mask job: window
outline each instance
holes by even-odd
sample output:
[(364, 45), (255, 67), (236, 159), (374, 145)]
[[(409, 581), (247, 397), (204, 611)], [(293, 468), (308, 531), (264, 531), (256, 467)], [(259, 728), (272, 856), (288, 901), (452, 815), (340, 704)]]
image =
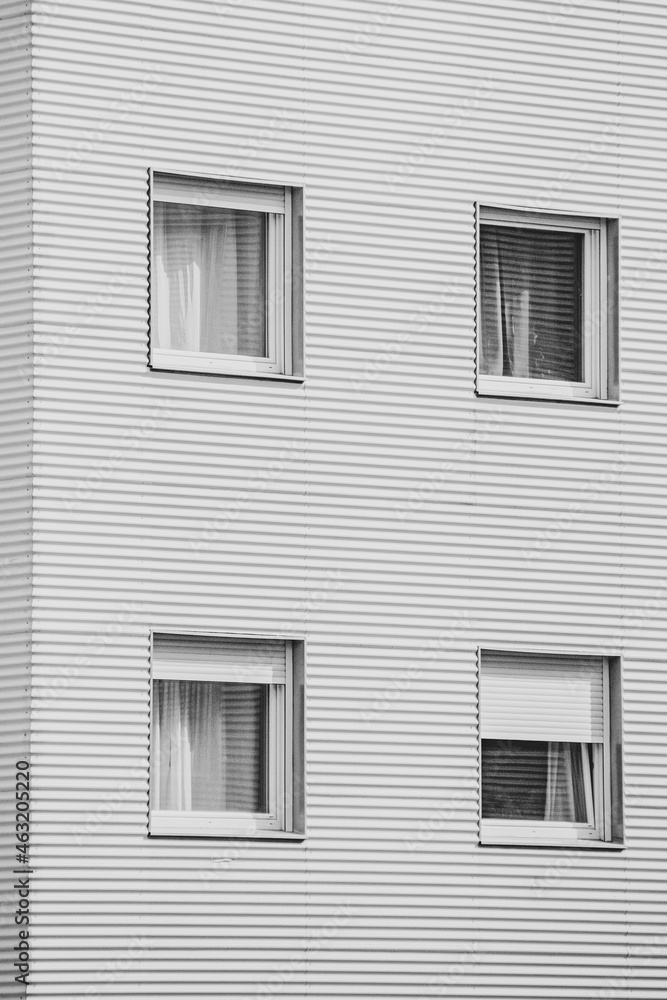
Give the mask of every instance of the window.
[(302, 193), (300, 189), (154, 173), (152, 177), (151, 246), (151, 367), (161, 369), (271, 377), (302, 377), (301, 264)]
[(618, 331), (617, 327), (618, 267), (618, 225), (617, 220), (515, 211), (480, 206), (478, 252), (478, 393), (485, 394), (618, 402)]
[(152, 674), (150, 833), (170, 835), (264, 837), (303, 834), (303, 644), (297, 641), (272, 638), (185, 636), (160, 634), (153, 637)]
[(483, 843), (572, 845), (622, 842), (621, 781), (620, 668), (619, 658), (486, 650), (481, 652), (480, 677), (481, 792), (481, 839)]

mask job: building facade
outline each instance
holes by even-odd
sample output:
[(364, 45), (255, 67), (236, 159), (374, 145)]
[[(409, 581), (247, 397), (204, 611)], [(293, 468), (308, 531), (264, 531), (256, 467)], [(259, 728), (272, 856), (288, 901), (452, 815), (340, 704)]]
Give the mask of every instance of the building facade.
[[(2, 547), (2, 996), (8, 997), (295, 997), (662, 998), (667, 990), (665, 567), (667, 212), (664, 196), (666, 9), (640, 0), (383, 2), (144, 0), (2, 0), (2, 126)], [(222, 805), (186, 775), (213, 760), (197, 725), (225, 716), (229, 794)], [(30, 772), (29, 855), (22, 855), (16, 793), (25, 760)], [(548, 804), (521, 812), (511, 795), (542, 768)], [(188, 338), (208, 307), (225, 321), (207, 340)], [(553, 335), (528, 322), (529, 309), (566, 324)], [(231, 283), (216, 307), (212, 271)], [(15, 962), (30, 949), (27, 983)]]

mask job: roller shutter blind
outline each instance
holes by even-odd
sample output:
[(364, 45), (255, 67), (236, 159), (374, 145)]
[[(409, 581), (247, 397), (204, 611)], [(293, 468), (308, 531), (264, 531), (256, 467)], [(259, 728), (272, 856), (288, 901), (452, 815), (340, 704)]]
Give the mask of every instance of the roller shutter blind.
[(482, 652), (480, 680), (480, 726), (482, 739), (498, 739), (601, 743), (604, 737), (603, 657), (523, 653), (487, 650)]
[(286, 684), (286, 644), (283, 640), (228, 637), (213, 637), (173, 636), (165, 634), (155, 634), (153, 640), (153, 675), (157, 678), (181, 680), (205, 680), (229, 682)]
[(224, 206), (249, 211), (284, 214), (286, 210), (285, 187), (254, 184), (204, 178), (194, 178), (156, 173), (153, 176), (153, 200), (160, 202), (167, 202), (205, 206)]

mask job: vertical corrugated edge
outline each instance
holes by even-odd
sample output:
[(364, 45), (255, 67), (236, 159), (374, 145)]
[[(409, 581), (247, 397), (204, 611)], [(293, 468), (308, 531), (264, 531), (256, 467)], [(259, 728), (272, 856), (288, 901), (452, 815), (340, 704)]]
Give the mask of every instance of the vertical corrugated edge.
[(153, 229), (153, 181), (154, 169), (150, 166), (147, 170), (147, 276), (146, 280), (147, 308), (147, 337), (146, 341), (147, 357), (147, 366), (150, 370), (152, 366), (152, 301), (153, 297), (152, 278)]
[[(33, 452), (34, 374), (33, 333), (34, 327), (33, 180), (32, 157), (33, 134), (32, 1), (4, 6), (0, 16), (0, 33), (25, 28), (25, 62), (27, 93), (21, 98), (9, 95), (3, 106), (8, 117), (25, 109), (26, 125), (16, 144), (16, 134), (11, 128), (6, 132), (7, 154), (3, 159), (7, 179), (16, 176), (19, 180), (17, 197), (5, 205), (6, 223), (3, 234), (10, 246), (14, 236), (16, 254), (3, 259), (5, 293), (10, 297), (16, 294), (15, 276), (21, 273), (22, 259), (27, 262), (28, 277), (19, 281), (18, 309), (11, 299), (11, 312), (3, 313), (2, 350), (4, 357), (3, 385), (14, 404), (7, 408), (2, 430), (5, 448), (0, 459), (0, 500), (3, 510), (0, 531), (0, 595), (4, 611), (0, 641), (0, 765), (3, 820), (0, 829), (0, 855), (2, 862), (0, 905), (3, 961), (0, 965), (0, 997), (25, 998), (29, 987), (15, 978), (22, 971), (13, 965), (18, 958), (19, 931), (31, 930), (30, 924), (15, 922), (19, 898), (17, 881), (31, 865), (20, 863), (17, 849), (15, 764), (30, 759), (30, 686), (32, 647)], [(22, 43), (9, 41), (9, 48), (17, 53)], [(25, 305), (21, 301), (21, 289), (26, 297)], [(22, 174), (28, 182), (22, 187)], [(25, 137), (26, 152), (21, 144)]]
[[(475, 200), (473, 208), (474, 244), (473, 282), (474, 290), (473, 311), (474, 345), (474, 357), (475, 395), (479, 396), (479, 362), (480, 352), (479, 347), (481, 332), (479, 318), (481, 314), (480, 305), (480, 291), (481, 287), (480, 266), (480, 214), (481, 204), (479, 200)], [(478, 652), (478, 668), (480, 661)]]

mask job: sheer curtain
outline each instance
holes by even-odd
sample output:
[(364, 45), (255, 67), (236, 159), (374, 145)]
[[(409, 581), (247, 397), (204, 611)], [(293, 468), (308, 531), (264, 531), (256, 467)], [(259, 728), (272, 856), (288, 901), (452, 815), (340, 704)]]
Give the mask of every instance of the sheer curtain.
[(583, 381), (582, 354), (583, 234), (491, 225), (481, 225), (480, 230), (481, 253), (482, 317), (481, 372), (486, 375), (573, 381)]
[(154, 704), (155, 741), (153, 766), (157, 791), (157, 808), (165, 810), (232, 812), (267, 812), (266, 756), (267, 752), (267, 685), (166, 680), (156, 680)]
[(223, 208), (156, 202), (154, 208), (154, 247), (156, 267), (156, 286), (153, 304), (156, 314), (156, 339), (159, 349), (261, 357), (266, 356), (266, 213)]
[(190, 729), (187, 723), (185, 692), (183, 697), (180, 682), (158, 681), (156, 685), (156, 709), (154, 714), (156, 755), (155, 768), (158, 793), (158, 807), (179, 810), (188, 810), (192, 808), (192, 752), (190, 740)]
[(582, 743), (549, 742), (548, 747), (546, 797), (544, 819), (551, 821), (576, 822), (594, 824), (592, 777), (589, 745)]

